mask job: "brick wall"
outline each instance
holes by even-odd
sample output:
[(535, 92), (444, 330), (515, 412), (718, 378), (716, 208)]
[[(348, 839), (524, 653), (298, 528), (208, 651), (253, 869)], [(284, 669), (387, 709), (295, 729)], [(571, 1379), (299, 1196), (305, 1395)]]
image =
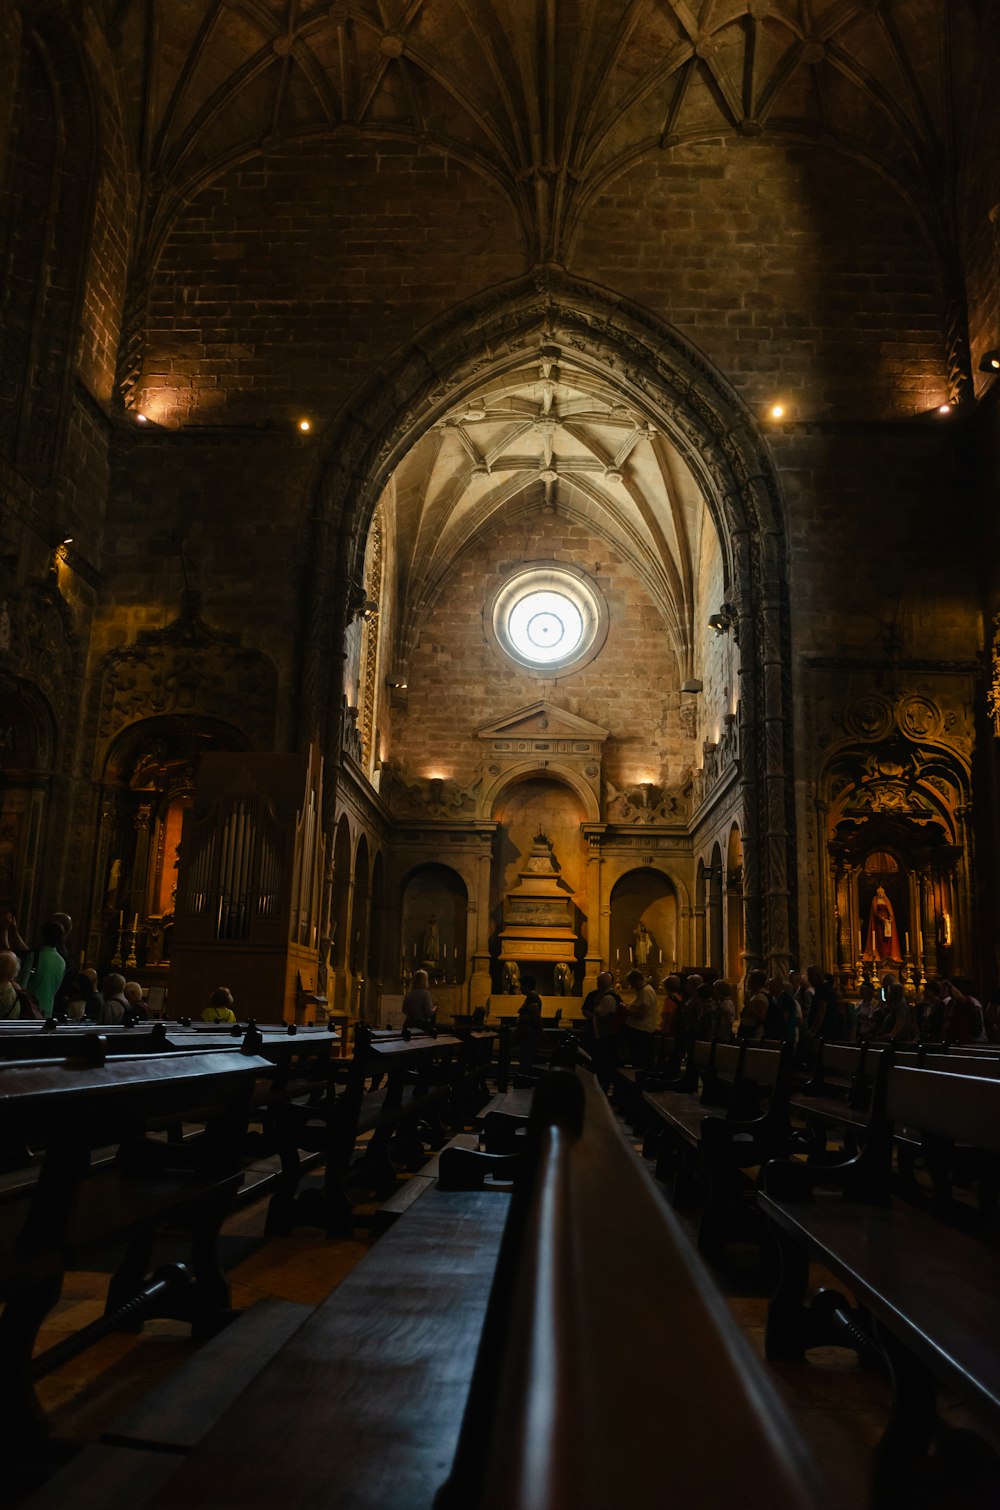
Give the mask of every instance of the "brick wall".
[[(605, 775), (617, 787), (643, 780), (676, 780), (683, 762), (690, 761), (690, 742), (682, 738), (678, 717), (679, 675), (660, 612), (637, 573), (604, 538), (559, 516), (539, 515), (510, 527), (502, 524), (459, 559), (445, 580), (441, 594), (424, 623), (408, 668), (408, 708), (394, 718), (393, 754), (415, 777), (438, 771), (470, 786), (477, 776), (482, 750), (472, 734), (475, 728), (543, 697), (613, 731), (605, 748)], [(483, 628), (483, 607), (510, 572), (524, 560), (565, 559), (592, 574), (607, 598), (611, 621), (604, 649), (588, 666), (562, 679), (533, 677), (488, 643)]]
[(166, 243), (153, 282), (139, 405), (165, 423), (249, 419), (302, 412), (334, 414), (382, 358), (434, 316), (482, 288), (525, 271), (525, 256), (508, 203), (476, 173), (448, 158), (406, 146), (339, 137), (331, 142), (290, 145), (233, 169), (212, 182), (184, 209)]
[(646, 156), (613, 182), (584, 215), (568, 262), (572, 270), (622, 291), (678, 327), (701, 347), (756, 410), (780, 394), (796, 418), (896, 417), (926, 410), (946, 396), (941, 304), (933, 257), (915, 219), (884, 178), (834, 152), (731, 139)]

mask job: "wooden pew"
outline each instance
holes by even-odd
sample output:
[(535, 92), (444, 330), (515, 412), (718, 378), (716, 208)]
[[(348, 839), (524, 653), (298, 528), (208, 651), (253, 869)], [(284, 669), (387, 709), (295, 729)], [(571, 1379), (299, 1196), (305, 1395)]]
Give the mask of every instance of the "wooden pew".
[[(229, 1320), (229, 1286), (218, 1264), (214, 1241), (241, 1179), (241, 1152), (254, 1083), (263, 1063), (252, 1056), (232, 1052), (120, 1057), (102, 1064), (73, 1059), (17, 1062), (0, 1066), (0, 1143), (19, 1137), (45, 1152), (37, 1179), (0, 1201), (0, 1297), (5, 1302), (0, 1324), (0, 1436), (8, 1456), (20, 1457), (37, 1449), (46, 1427), (33, 1392), (32, 1379), (72, 1353), (64, 1346), (32, 1364), (31, 1355), (38, 1329), (59, 1295), (64, 1274), (87, 1243), (120, 1238), (124, 1257), (109, 1286), (105, 1321), (85, 1330), (72, 1351), (106, 1331), (137, 1323), (150, 1313), (181, 1316), (204, 1335)], [(148, 1271), (154, 1231), (165, 1219), (191, 1228), (191, 1269), (162, 1272), (149, 1282)], [(147, 1134), (187, 1118), (203, 1124), (202, 1137), (183, 1147), (152, 1139)], [(91, 1171), (91, 1151), (117, 1144), (116, 1162)]]
[[(396, 1175), (390, 1145), (396, 1139), (395, 1156), (418, 1167), (426, 1156), (418, 1125), (421, 1117), (439, 1117), (442, 1106), (451, 1103), (471, 1064), (470, 1079), (479, 1080), (485, 1075), (486, 1063), (469, 1057), (488, 1043), (489, 1034), (463, 1041), (453, 1036), (360, 1032), (351, 1061), (337, 1061), (347, 1074), (341, 1093), (319, 1104), (285, 1107), (282, 1146), (288, 1153), (268, 1212), (267, 1231), (272, 1234), (285, 1234), (298, 1225), (319, 1225), (331, 1236), (350, 1236), (353, 1230), (353, 1206), (348, 1187), (351, 1182), (367, 1187), (384, 1199), (395, 1189)], [(325, 1161), (324, 1183), (321, 1190), (299, 1190), (301, 1171), (299, 1149), (320, 1151)], [(358, 1138), (371, 1134), (360, 1162), (352, 1163)], [(368, 1080), (386, 1081), (384, 1088), (365, 1092)]]
[[(304, 1510), (432, 1510), (608, 1510), (609, 1506), (644, 1504), (662, 1485), (678, 1503), (804, 1510), (824, 1504), (812, 1463), (769, 1381), (623, 1137), (599, 1088), (581, 1071), (559, 1071), (538, 1093), (533, 1111), (531, 1160), (513, 1198), (497, 1193), (429, 1191), (398, 1221), (166, 1479), (161, 1454), (110, 1469), (102, 1510), (213, 1510), (220, 1505), (262, 1510), (288, 1502)], [(726, 1451), (719, 1451), (718, 1415), (705, 1402), (724, 1402)]]
[[(836, 1167), (777, 1161), (763, 1169), (759, 1202), (773, 1228), (781, 1255), (781, 1274), (769, 1310), (766, 1345), (770, 1359), (802, 1359), (808, 1348), (833, 1343), (854, 1347), (863, 1359), (886, 1367), (894, 1387), (893, 1415), (873, 1458), (872, 1504), (994, 1504), (1000, 1461), (980, 1439), (970, 1442), (947, 1431), (935, 1415), (935, 1383), (955, 1394), (994, 1437), (1000, 1429), (1000, 1297), (994, 1248), (890, 1198), (894, 1130), (905, 1129), (919, 1141), (931, 1170), (958, 1145), (976, 1149), (995, 1164), (1000, 1152), (1000, 1081), (891, 1064), (884, 1080), (884, 1113), (873, 1124), (860, 1154)], [(819, 1261), (845, 1285), (857, 1304), (836, 1291), (821, 1291), (807, 1304), (810, 1257)], [(841, 1199), (814, 1197), (836, 1191)], [(932, 1444), (939, 1452), (927, 1461)]]
[[(458, 1448), (448, 1481), (434, 1502), (438, 1510), (595, 1510), (648, 1503), (651, 1496), (680, 1504), (778, 1507), (822, 1502), (812, 1466), (773, 1389), (623, 1137), (593, 1077), (559, 1071), (540, 1088), (532, 1114), (532, 1160), (516, 1189), (492, 1290)], [(725, 1452), (718, 1451), (719, 1439), (707, 1401), (725, 1401)]]

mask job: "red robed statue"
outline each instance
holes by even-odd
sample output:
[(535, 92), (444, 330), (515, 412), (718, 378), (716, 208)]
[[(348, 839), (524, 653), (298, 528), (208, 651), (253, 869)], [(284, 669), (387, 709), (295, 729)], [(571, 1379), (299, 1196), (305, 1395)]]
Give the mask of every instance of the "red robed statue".
[(880, 884), (873, 895), (869, 912), (867, 946), (863, 957), (875, 960), (902, 960), (902, 954), (893, 907), (884, 887)]

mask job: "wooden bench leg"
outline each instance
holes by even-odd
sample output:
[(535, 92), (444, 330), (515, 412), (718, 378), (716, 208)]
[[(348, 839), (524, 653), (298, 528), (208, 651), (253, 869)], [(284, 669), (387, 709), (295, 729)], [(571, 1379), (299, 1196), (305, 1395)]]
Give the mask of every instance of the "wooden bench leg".
[(925, 1498), (926, 1486), (923, 1482), (928, 1449), (934, 1438), (937, 1420), (934, 1378), (929, 1369), (898, 1342), (888, 1329), (875, 1325), (876, 1337), (889, 1368), (893, 1389), (893, 1408), (885, 1432), (873, 1451), (872, 1506), (879, 1507), (893, 1503), (920, 1505), (931, 1503)]
[[(125, 1255), (109, 1282), (104, 1315), (110, 1315), (139, 1293), (143, 1286), (150, 1268), (153, 1243), (152, 1228), (134, 1235), (127, 1243)], [(143, 1324), (141, 1318), (123, 1329), (133, 1332), (141, 1332)]]
[(779, 1255), (780, 1271), (777, 1288), (769, 1304), (765, 1338), (765, 1355), (769, 1361), (804, 1361), (807, 1309), (805, 1303), (809, 1278), (809, 1263), (807, 1254), (780, 1229), (772, 1226), (772, 1232)]
[(0, 1449), (5, 1463), (31, 1456), (44, 1442), (48, 1433), (47, 1421), (35, 1393), (31, 1375), (31, 1363), (34, 1346), (41, 1324), (58, 1300), (62, 1289), (63, 1273), (61, 1268), (8, 1296), (0, 1320)]
[(221, 1265), (218, 1247), (219, 1234), (223, 1222), (230, 1212), (235, 1192), (235, 1187), (200, 1204), (191, 1220), (191, 1249), (190, 1266), (195, 1282), (183, 1293), (179, 1319), (190, 1321), (193, 1336), (200, 1339), (213, 1336), (233, 1319), (229, 1281)]

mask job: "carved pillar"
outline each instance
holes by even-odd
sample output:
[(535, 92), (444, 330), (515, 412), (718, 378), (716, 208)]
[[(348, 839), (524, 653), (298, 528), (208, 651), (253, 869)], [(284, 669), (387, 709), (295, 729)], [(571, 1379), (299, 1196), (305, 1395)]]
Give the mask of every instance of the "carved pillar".
[(491, 911), (490, 906), (490, 888), (492, 864), (492, 845), (485, 841), (476, 861), (476, 885), (474, 906), (470, 904), (467, 922), (469, 942), (467, 957), (471, 959), (468, 1002), (471, 1011), (488, 1002), (492, 988), (490, 968), (489, 935)]
[(584, 996), (596, 987), (597, 976), (603, 968), (610, 949), (610, 907), (604, 907), (601, 840), (603, 829), (599, 831), (585, 825), (584, 832), (588, 846), (587, 862), (588, 894), (588, 935), (582, 989)]
[(920, 934), (918, 948), (924, 981), (932, 974), (936, 963), (936, 949), (933, 877), (928, 866), (923, 866), (918, 871)]
[[(756, 681), (757, 636), (750, 586), (753, 571), (751, 533), (745, 526), (731, 531), (734, 566), (734, 596), (737, 613), (737, 632), (740, 651), (739, 674), (739, 725), (738, 729), (741, 795), (743, 812), (745, 954), (748, 969), (764, 964), (761, 883), (761, 828), (759, 814), (758, 743)], [(689, 950), (697, 955), (698, 930), (696, 914), (690, 928)]]
[(763, 766), (763, 814), (764, 820), (763, 873), (768, 962), (773, 973), (786, 974), (791, 962), (790, 923), (790, 895), (787, 872), (788, 834), (787, 799), (787, 778), (785, 767), (784, 671), (782, 649), (783, 604), (780, 571), (781, 542), (773, 532), (761, 536), (763, 582), (760, 607), (760, 657), (763, 706), (761, 710)]

